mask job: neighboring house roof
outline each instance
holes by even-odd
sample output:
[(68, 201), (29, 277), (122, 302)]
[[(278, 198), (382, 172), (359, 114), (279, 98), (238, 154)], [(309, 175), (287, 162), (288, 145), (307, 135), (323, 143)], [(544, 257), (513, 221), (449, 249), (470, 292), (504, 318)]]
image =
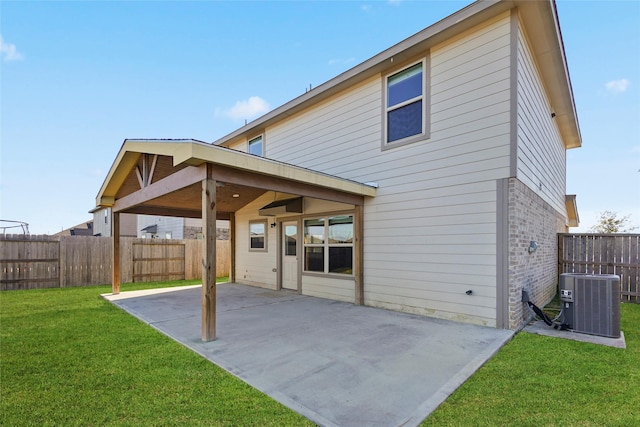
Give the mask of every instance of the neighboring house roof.
[(92, 229), (80, 228), (72, 228), (70, 231), (70, 235), (75, 236), (93, 236), (93, 231)]
[(153, 224), (143, 228), (144, 229), (141, 229), (142, 232), (147, 233), (153, 234), (157, 233), (157, 228), (158, 228), (157, 224)]
[(56, 236), (93, 236), (93, 221), (88, 221), (66, 229), (54, 234)]
[(581, 138), (571, 83), (568, 70), (555, 2), (551, 0), (532, 1), (522, 0), (479, 0), (343, 73), (336, 77), (268, 113), (214, 142), (215, 145), (224, 145), (257, 132), (272, 124), (296, 113), (370, 77), (384, 72), (397, 64), (484, 21), (488, 18), (517, 7), (530, 39), (534, 55), (539, 66), (562, 137), (566, 148), (581, 147)]

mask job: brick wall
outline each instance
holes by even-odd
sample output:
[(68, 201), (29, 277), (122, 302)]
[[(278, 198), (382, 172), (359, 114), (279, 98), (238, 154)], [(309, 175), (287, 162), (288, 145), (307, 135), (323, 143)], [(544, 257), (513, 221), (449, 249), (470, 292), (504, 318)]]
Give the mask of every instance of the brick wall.
[[(508, 212), (509, 219), (508, 242), (508, 251), (509, 265), (508, 269), (509, 297), (509, 329), (517, 329), (530, 319), (530, 313), (526, 305), (521, 302), (522, 289), (527, 290), (531, 301), (538, 306), (542, 307), (552, 299), (557, 290), (558, 275), (557, 262), (557, 233), (565, 232), (565, 217), (543, 200), (532, 190), (515, 178), (509, 178)], [(530, 241), (535, 241), (538, 246), (535, 252), (529, 254)]]

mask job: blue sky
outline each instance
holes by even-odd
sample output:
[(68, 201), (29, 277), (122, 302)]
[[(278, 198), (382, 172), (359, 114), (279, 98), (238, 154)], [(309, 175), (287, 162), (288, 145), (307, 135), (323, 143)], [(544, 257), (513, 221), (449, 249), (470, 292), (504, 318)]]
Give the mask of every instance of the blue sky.
[[(311, 84), (315, 87), (471, 3), (467, 1), (296, 1), (100, 2), (6, 1), (0, 1), (0, 219), (27, 221), (33, 234), (54, 233), (90, 219), (95, 197), (121, 145), (125, 138), (191, 138), (212, 142), (248, 121), (302, 94)], [(583, 148), (568, 151), (567, 194), (577, 194), (581, 231), (590, 228), (600, 211), (608, 210), (631, 216), (631, 222), (640, 227), (640, 1), (581, 1), (559, 0), (557, 5), (583, 140)]]

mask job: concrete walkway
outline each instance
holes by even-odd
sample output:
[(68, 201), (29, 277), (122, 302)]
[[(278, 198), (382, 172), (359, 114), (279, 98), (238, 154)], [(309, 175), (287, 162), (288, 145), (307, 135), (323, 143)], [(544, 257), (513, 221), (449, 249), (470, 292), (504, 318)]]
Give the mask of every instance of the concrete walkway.
[(108, 300), (314, 422), (324, 426), (416, 426), (513, 336), (513, 331), (502, 330), (434, 319), (305, 296), (294, 293), (233, 284), (217, 285), (217, 340), (205, 343), (201, 341), (201, 286), (127, 292), (116, 295), (103, 295)]

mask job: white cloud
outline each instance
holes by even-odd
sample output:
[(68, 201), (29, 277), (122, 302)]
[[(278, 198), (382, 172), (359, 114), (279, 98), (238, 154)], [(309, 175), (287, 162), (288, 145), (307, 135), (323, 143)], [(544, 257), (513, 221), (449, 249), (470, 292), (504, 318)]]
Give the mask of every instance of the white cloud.
[(19, 52), (14, 44), (8, 43), (7, 44), (0, 34), (0, 52), (3, 61), (16, 61), (24, 59), (24, 55)]
[(248, 120), (263, 114), (270, 110), (270, 104), (258, 96), (252, 96), (247, 100), (237, 101), (233, 107), (227, 110), (222, 111), (222, 114), (236, 120), (240, 120), (244, 119)]
[(610, 81), (605, 84), (606, 90), (610, 93), (617, 94), (625, 92), (628, 88), (631, 82), (627, 79), (620, 79), (618, 80), (614, 80)]
[(367, 4), (361, 6), (361, 10), (365, 12), (368, 12), (372, 10), (372, 6)]

